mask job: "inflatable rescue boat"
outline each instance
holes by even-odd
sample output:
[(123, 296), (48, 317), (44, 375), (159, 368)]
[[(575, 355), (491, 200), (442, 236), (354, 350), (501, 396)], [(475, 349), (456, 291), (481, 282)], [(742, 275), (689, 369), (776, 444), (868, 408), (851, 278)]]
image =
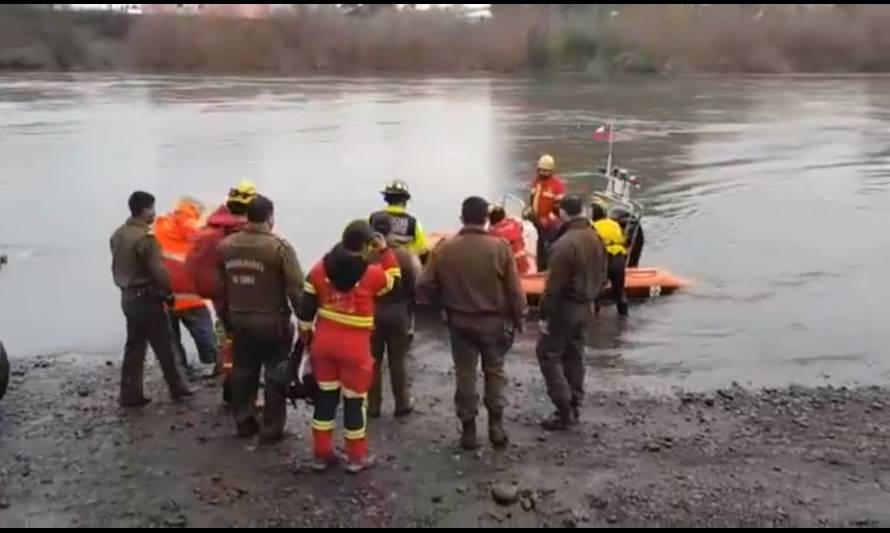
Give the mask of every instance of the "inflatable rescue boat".
[[(624, 169), (613, 166), (613, 149), (612, 140), (610, 135), (610, 145), (605, 167), (599, 169), (598, 176), (606, 180), (605, 188), (592, 194), (589, 202), (604, 205), (612, 218), (625, 218), (635, 223), (625, 225), (626, 231), (635, 232), (628, 227), (638, 228), (643, 215), (643, 205), (631, 197), (632, 190), (640, 189), (637, 178)], [(647, 299), (671, 294), (676, 291), (692, 285), (690, 281), (674, 274), (665, 269), (656, 267), (630, 267), (626, 269), (625, 290), (627, 297), (631, 299)], [(546, 282), (546, 273), (527, 273), (522, 276), (522, 286), (531, 304), (536, 304), (544, 290)], [(518, 220), (522, 220), (526, 205), (523, 200), (513, 195), (505, 195), (500, 204)], [(527, 255), (533, 257), (538, 235), (531, 222), (523, 221), (525, 246)], [(447, 233), (436, 233), (429, 236), (431, 248), (451, 235)], [(625, 235), (630, 249), (636, 238), (635, 234)], [(603, 291), (607, 294), (609, 290), (608, 284)]]

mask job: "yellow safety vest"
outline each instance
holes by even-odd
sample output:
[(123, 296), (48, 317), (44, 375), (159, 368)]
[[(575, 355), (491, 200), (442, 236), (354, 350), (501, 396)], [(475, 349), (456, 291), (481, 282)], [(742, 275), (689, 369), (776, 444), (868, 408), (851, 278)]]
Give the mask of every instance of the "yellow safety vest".
[(618, 255), (627, 254), (625, 243), (625, 238), (622, 230), (619, 224), (615, 221), (611, 219), (606, 218), (592, 223), (592, 225), (604, 243), (608, 254), (613, 256)]

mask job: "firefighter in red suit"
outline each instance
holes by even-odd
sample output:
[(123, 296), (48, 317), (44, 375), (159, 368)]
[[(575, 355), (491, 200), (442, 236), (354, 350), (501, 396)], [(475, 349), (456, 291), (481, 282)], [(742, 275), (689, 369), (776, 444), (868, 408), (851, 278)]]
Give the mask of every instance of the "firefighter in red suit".
[[(319, 388), (315, 401), (312, 429), (316, 471), (323, 471), (336, 462), (333, 441), (336, 412), (342, 395), (344, 406), (343, 421), (347, 460), (346, 472), (355, 474), (372, 466), (374, 461), (368, 452), (365, 405), (373, 377), (374, 360), (369, 349), (375, 311), (375, 299), (393, 290), (401, 277), (396, 257), (382, 236), (375, 234), (368, 222), (359, 220), (349, 224), (344, 231), (342, 239), (309, 273), (304, 288), (304, 298), (299, 316), (301, 337), (309, 348), (313, 373)], [(369, 264), (369, 256), (375, 251), (380, 253), (380, 262)]]
[(503, 207), (499, 206), (492, 206), (489, 213), (489, 233), (494, 236), (502, 238), (509, 242), (516, 262), (518, 271), (521, 276), (529, 273), (531, 267), (526, 249), (526, 245), (524, 237), (524, 229), (521, 221), (511, 217), (507, 217), (506, 213)]

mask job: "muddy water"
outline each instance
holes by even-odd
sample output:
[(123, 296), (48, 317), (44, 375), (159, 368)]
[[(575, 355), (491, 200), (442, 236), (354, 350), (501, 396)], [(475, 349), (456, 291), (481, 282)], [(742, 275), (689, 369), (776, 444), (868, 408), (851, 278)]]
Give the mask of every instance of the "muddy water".
[[(379, 207), (378, 189), (388, 178), (401, 177), (413, 186), (413, 208), (430, 230), (454, 227), (460, 200), (469, 193), (493, 197), (522, 190), (537, 155), (550, 150), (575, 191), (592, 190), (591, 172), (605, 153), (589, 136), (603, 120), (616, 119), (623, 127), (617, 150), (622, 163), (640, 172), (647, 207), (645, 264), (666, 267), (698, 282), (693, 290), (633, 307), (631, 320), (623, 326), (609, 314), (596, 325), (589, 359), (603, 385), (712, 386), (736, 380), (743, 384), (887, 382), (890, 372), (887, 355), (890, 237), (886, 231), (890, 187), (890, 79), (645, 79), (603, 83), (571, 77), (552, 80), (456, 79), (258, 79), (16, 75), (0, 77), (0, 253), (10, 254), (10, 264), (0, 275), (0, 337), (17, 357), (61, 351), (115, 356), (122, 345), (122, 320), (109, 271), (108, 236), (126, 216), (125, 199), (134, 187), (155, 191), (162, 209), (186, 192), (217, 203), (234, 180), (251, 179), (276, 201), (279, 230), (294, 242), (307, 267), (334, 241), (345, 222)], [(441, 338), (429, 333), (418, 338), (421, 357), (443, 358)], [(520, 344), (517, 357), (532, 357), (533, 333)]]

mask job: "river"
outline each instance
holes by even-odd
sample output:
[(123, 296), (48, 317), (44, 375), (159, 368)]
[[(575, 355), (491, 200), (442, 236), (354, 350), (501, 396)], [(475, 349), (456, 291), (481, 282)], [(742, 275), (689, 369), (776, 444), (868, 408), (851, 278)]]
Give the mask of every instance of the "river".
[[(570, 75), (551, 79), (475, 78), (312, 78), (284, 79), (11, 74), (0, 76), (0, 248), (11, 260), (0, 276), (0, 336), (15, 358), (58, 352), (117, 358), (123, 344), (123, 320), (110, 276), (108, 236), (126, 217), (126, 197), (136, 187), (155, 192), (162, 212), (184, 193), (218, 204), (235, 181), (249, 179), (276, 202), (278, 230), (294, 243), (306, 268), (336, 240), (345, 223), (379, 208), (383, 182), (398, 176), (410, 183), (415, 198), (411, 207), (429, 231), (455, 228), (461, 199), (474, 193), (492, 198), (526, 187), (539, 154), (553, 152), (572, 191), (593, 190), (592, 172), (605, 156), (605, 146), (592, 142), (591, 132), (606, 120), (618, 121), (618, 161), (639, 173), (646, 208), (644, 264), (665, 267), (696, 282), (693, 289), (631, 307), (631, 319), (624, 325), (609, 312), (595, 325), (589, 356), (593, 374), (603, 385), (703, 387), (739, 382), (752, 385), (887, 383), (890, 361), (886, 356), (889, 283), (883, 276), (890, 261), (890, 236), (885, 231), (890, 191), (890, 78), (634, 78), (604, 82)], [(517, 348), (515, 357), (533, 357), (531, 331)], [(439, 338), (420, 335), (420, 345), (444, 346)]]

